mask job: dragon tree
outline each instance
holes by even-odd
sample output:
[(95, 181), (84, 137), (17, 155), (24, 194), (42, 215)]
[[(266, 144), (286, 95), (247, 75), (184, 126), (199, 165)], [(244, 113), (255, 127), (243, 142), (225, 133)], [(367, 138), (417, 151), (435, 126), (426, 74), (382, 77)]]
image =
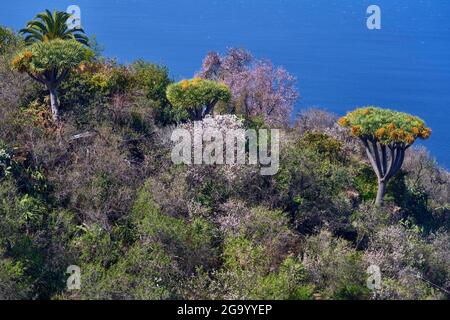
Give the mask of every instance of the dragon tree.
[(388, 183), (400, 170), (404, 161), (406, 150), (412, 146), (417, 139), (428, 139), (431, 135), (431, 129), (426, 127), (425, 122), (421, 119), (412, 115), (387, 109), (383, 109), (375, 107), (367, 107), (357, 109), (343, 117), (338, 121), (341, 126), (350, 128), (352, 135), (359, 138), (362, 142), (364, 146), (371, 165), (378, 179), (378, 190), (375, 204), (382, 207)]
[(74, 40), (66, 40), (56, 39), (45, 42), (37, 42), (27, 47), (17, 54), (12, 62), (13, 68), (17, 71), (28, 74), (33, 79), (46, 86), (49, 92), (50, 96), (51, 107), (53, 120), (59, 122), (59, 105), (58, 101), (57, 90), (63, 80), (68, 76), (69, 72), (79, 66), (81, 63), (89, 58), (90, 52), (80, 43)]
[(213, 113), (215, 105), (219, 102), (228, 102), (231, 98), (231, 93), (229, 87), (225, 84), (199, 78), (195, 78), (190, 80), (183, 80), (180, 82), (169, 85), (167, 89), (167, 98), (176, 110), (177, 110), (187, 113), (192, 120), (202, 120), (207, 115)]

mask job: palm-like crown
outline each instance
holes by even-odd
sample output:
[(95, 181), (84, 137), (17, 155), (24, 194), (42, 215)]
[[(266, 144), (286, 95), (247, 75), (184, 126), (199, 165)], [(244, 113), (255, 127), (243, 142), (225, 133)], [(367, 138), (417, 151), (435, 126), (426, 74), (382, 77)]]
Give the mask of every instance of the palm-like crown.
[(87, 46), (89, 45), (89, 41), (82, 28), (74, 28), (70, 29), (67, 24), (67, 21), (71, 18), (71, 14), (65, 12), (55, 11), (52, 14), (48, 9), (46, 11), (37, 15), (35, 19), (28, 22), (26, 28), (19, 30), (21, 34), (25, 35), (25, 42), (29, 44), (40, 41), (42, 42), (46, 42), (51, 40), (60, 39), (66, 40), (71, 39), (75, 40)]

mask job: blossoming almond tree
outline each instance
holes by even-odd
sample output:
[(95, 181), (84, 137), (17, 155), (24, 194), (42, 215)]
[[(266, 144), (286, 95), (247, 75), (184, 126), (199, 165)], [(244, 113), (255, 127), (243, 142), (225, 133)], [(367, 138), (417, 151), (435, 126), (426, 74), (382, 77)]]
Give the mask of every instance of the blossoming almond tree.
[(198, 75), (200, 77), (206, 79), (223, 82), (229, 86), (232, 94), (232, 103), (234, 111), (239, 114), (243, 114), (247, 118), (261, 117), (268, 126), (275, 127), (288, 127), (290, 122), (290, 115), (299, 96), (296, 86), (296, 78), (283, 68), (274, 66), (270, 61), (256, 59), (247, 51), (243, 49), (232, 48), (224, 55), (220, 55), (216, 52), (210, 52), (205, 58), (203, 62), (202, 68)]
[(404, 159), (406, 150), (418, 139), (428, 139), (431, 134), (431, 129), (426, 127), (424, 121), (417, 117), (408, 114), (387, 109), (383, 109), (374, 107), (357, 108), (356, 110), (339, 119), (339, 125), (350, 128), (352, 135), (359, 138), (363, 143), (370, 162), (378, 178), (378, 191), (375, 203), (378, 206), (382, 206), (388, 183), (391, 178), (401, 169)]

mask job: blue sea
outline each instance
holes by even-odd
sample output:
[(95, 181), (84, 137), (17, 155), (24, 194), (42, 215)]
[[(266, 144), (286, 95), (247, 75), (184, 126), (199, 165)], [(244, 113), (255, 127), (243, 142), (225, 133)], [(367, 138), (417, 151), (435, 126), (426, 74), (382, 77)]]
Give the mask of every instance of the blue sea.
[[(246, 47), (257, 57), (271, 59), (275, 64), (283, 66), (298, 78), (298, 87), (301, 97), (295, 111), (310, 107), (320, 107), (341, 115), (358, 106), (372, 104), (420, 115), (433, 129), (433, 137), (424, 143), (442, 166), (450, 167), (450, 1), (438, 0), (261, 0), (45, 0), (2, 0), (0, 4), (0, 23), (18, 30), (37, 13), (47, 8), (64, 10), (70, 5), (78, 5), (81, 9), (81, 23), (89, 35), (96, 35), (98, 42), (105, 47), (104, 54), (113, 57), (124, 63), (140, 58), (167, 65), (175, 79), (190, 77), (198, 70), (206, 53), (212, 50), (223, 52), (229, 47)], [(381, 7), (381, 30), (369, 30), (366, 25), (368, 6), (373, 4)]]

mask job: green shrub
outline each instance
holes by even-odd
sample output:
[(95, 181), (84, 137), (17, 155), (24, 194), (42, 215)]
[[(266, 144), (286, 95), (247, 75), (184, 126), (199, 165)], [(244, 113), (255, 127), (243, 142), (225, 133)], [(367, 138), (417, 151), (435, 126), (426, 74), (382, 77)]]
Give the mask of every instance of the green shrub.
[[(48, 299), (64, 287), (64, 270), (68, 266), (70, 254), (66, 251), (70, 240), (73, 235), (71, 229), (74, 225), (66, 213), (53, 211), (45, 202), (28, 194), (21, 195), (18, 189), (10, 179), (0, 182), (0, 264), (4, 264), (6, 271), (12, 278), (6, 282), (8, 286), (13, 285), (10, 281), (15, 281), (19, 295), (27, 294), (27, 298), (35, 298)], [(0, 277), (5, 276), (4, 272)]]
[(13, 159), (12, 158), (12, 153), (10, 149), (7, 145), (0, 140), (0, 179), (10, 174), (12, 170)]
[(169, 71), (167, 67), (145, 62), (142, 60), (138, 60), (131, 65), (132, 72), (136, 80), (137, 84), (145, 88), (147, 98), (151, 100), (156, 101), (163, 103), (167, 103), (166, 92), (167, 86), (173, 83), (169, 76)]
[[(32, 292), (32, 287), (25, 276), (25, 269), (23, 265), (19, 262), (14, 262), (9, 259), (0, 258), (0, 300), (15, 300), (28, 299), (30, 296), (30, 292)], [(0, 255), (3, 255), (1, 251), (0, 250)]]
[(353, 249), (350, 243), (342, 239), (333, 237), (329, 231), (323, 230), (318, 234), (307, 238), (305, 243), (303, 263), (308, 273), (308, 280), (314, 284), (321, 297), (327, 299), (342, 299), (349, 300), (370, 298), (370, 292), (366, 285), (367, 276), (366, 272), (367, 266), (364, 262), (362, 254)]
[(270, 273), (256, 282), (254, 288), (250, 291), (249, 298), (257, 300), (308, 300), (312, 299), (314, 287), (305, 283), (306, 273), (302, 264), (292, 257), (288, 257), (280, 267), (279, 271)]
[(314, 149), (305, 147), (302, 141), (289, 144), (282, 149), (279, 172), (274, 178), (275, 188), (280, 206), (282, 206), (296, 218), (296, 222), (302, 229), (311, 230), (326, 223), (333, 229), (342, 228), (342, 224), (346, 224), (352, 208), (352, 204), (345, 191), (352, 190), (352, 169), (337, 161), (325, 158)]
[[(287, 257), (276, 270), (266, 270), (262, 265), (266, 260), (259, 248), (252, 246), (241, 239), (236, 239), (230, 244), (231, 248), (226, 251), (234, 257), (227, 257), (233, 260), (231, 264), (227, 263), (222, 269), (214, 273), (212, 279), (208, 276), (205, 281), (204, 274), (200, 274), (199, 283), (193, 281), (194, 285), (202, 284), (201, 292), (207, 292), (206, 298), (221, 299), (240, 299), (263, 300), (307, 300), (312, 299), (314, 287), (306, 283), (306, 273), (304, 268), (299, 261), (291, 256)], [(256, 268), (252, 269), (244, 260), (248, 258)], [(238, 257), (242, 260), (239, 262), (235, 260)], [(243, 266), (240, 262), (244, 262)]]
[(0, 26), (0, 55), (2, 55), (8, 52), (9, 51), (11, 51), (18, 46), (21, 42), (22, 41), (20, 37), (16, 34), (11, 29)]
[(188, 274), (194, 272), (197, 267), (210, 265), (215, 263), (216, 257), (216, 252), (214, 247), (216, 232), (214, 227), (209, 222), (202, 218), (195, 218), (189, 222), (182, 218), (178, 218), (170, 216), (161, 211), (159, 207), (155, 202), (151, 193), (151, 181), (149, 181), (141, 191), (134, 206), (132, 214), (132, 220), (140, 239), (145, 243), (162, 245), (173, 258), (181, 263), (180, 267)]
[(306, 132), (302, 137), (299, 144), (303, 147), (317, 153), (332, 162), (337, 161), (345, 161), (345, 156), (343, 152), (343, 147), (341, 142), (326, 134), (318, 132)]
[(310, 299), (312, 294), (312, 288), (304, 282), (305, 276), (304, 269), (300, 262), (289, 255), (294, 250), (297, 238), (291, 229), (287, 215), (280, 210), (272, 210), (262, 207), (254, 208), (246, 212), (237, 210), (235, 216), (231, 203), (224, 208), (232, 209), (230, 216), (220, 218), (221, 228), (224, 232), (225, 238), (223, 245), (223, 265), (213, 279), (209, 289), (213, 291), (218, 290), (214, 287), (220, 285), (229, 290), (218, 292), (219, 298), (250, 299)]

